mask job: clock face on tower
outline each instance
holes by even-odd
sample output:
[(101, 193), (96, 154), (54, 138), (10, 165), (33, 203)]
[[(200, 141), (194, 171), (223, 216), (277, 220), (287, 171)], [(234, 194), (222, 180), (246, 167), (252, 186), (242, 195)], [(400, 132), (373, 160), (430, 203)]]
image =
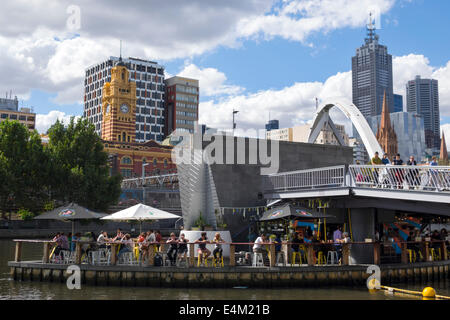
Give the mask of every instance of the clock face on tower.
[(129, 111), (129, 106), (126, 104), (122, 104), (120, 107), (120, 111), (123, 113), (128, 113)]

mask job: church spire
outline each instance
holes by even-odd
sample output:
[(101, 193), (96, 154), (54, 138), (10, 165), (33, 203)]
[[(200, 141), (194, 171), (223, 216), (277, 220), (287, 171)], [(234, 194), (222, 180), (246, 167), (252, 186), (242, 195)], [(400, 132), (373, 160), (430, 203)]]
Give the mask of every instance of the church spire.
[(390, 115), (388, 108), (387, 100), (386, 96), (386, 92), (384, 92), (383, 103), (380, 124), (378, 128), (376, 137), (382, 148), (388, 155), (389, 159), (393, 160), (393, 157), (397, 154), (398, 150), (398, 146), (397, 137), (394, 128), (391, 126)]
[(441, 146), (440, 151), (439, 161), (439, 165), (442, 165), (447, 166), (448, 164), (448, 154), (447, 147), (446, 145), (444, 132), (442, 132)]

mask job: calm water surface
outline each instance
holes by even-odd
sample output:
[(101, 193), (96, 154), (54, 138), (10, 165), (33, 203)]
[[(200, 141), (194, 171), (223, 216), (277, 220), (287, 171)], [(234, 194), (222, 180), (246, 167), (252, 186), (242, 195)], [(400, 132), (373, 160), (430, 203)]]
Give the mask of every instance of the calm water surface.
[[(383, 292), (370, 293), (364, 288), (321, 288), (283, 289), (191, 289), (165, 288), (142, 288), (120, 287), (103, 287), (82, 285), (81, 290), (68, 290), (65, 284), (38, 282), (18, 282), (11, 279), (7, 262), (13, 260), (14, 254), (14, 243), (10, 240), (0, 240), (0, 300), (9, 299), (24, 299), (28, 300), (35, 299), (47, 300), (52, 299), (64, 300), (89, 299), (107, 300), (116, 299), (165, 299), (190, 299), (195, 300), (228, 299), (271, 300), (278, 299), (297, 300), (320, 299), (343, 300), (362, 299), (367, 300), (418, 299), (418, 297), (401, 297), (388, 295)], [(25, 260), (41, 260), (42, 245), (26, 243), (23, 247), (23, 256)], [(438, 294), (450, 295), (449, 283), (432, 283)], [(427, 284), (413, 286), (398, 285), (398, 287), (421, 291)]]

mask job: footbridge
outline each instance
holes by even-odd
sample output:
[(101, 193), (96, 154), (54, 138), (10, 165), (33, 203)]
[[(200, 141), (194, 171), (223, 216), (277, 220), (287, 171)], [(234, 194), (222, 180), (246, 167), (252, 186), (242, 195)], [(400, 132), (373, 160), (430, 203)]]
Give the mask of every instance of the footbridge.
[[(413, 211), (422, 210), (425, 204), (433, 213), (449, 215), (448, 204), (450, 204), (450, 166), (421, 166), (347, 165), (337, 166), (279, 173), (265, 176), (264, 185), (264, 194), (267, 199), (295, 199), (321, 197), (331, 197), (335, 198), (344, 197), (350, 198), (354, 201), (363, 200), (364, 204), (382, 208), (387, 205), (392, 206), (392, 201), (396, 201), (404, 209)], [(423, 206), (418, 206), (419, 202)], [(439, 211), (436, 206), (440, 207)]]

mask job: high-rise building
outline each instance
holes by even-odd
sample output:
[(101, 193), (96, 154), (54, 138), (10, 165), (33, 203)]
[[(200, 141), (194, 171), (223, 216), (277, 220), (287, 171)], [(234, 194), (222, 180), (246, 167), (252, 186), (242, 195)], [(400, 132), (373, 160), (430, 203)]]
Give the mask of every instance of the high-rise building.
[(199, 101), (199, 80), (182, 77), (175, 76), (165, 80), (166, 93), (165, 124), (165, 135), (168, 136), (175, 130), (181, 130), (193, 133), (194, 131), (194, 122), (198, 121)]
[(381, 116), (381, 120), (377, 130), (376, 137), (381, 147), (384, 151), (388, 155), (389, 159), (393, 159), (398, 151), (398, 145), (397, 136), (394, 129), (391, 125), (390, 117), (390, 113), (388, 112), (387, 105), (386, 96), (384, 94), (382, 111)]
[[(394, 110), (393, 82), (392, 63), (392, 57), (388, 52), (387, 47), (378, 43), (379, 36), (375, 34), (375, 28), (373, 24), (367, 25), (367, 37), (363, 46), (356, 49), (356, 54), (352, 59), (352, 92), (353, 102), (362, 113), (366, 119), (371, 116), (379, 115), (382, 111), (383, 97), (385, 92), (389, 113)], [(356, 135), (355, 130), (352, 134)]]
[(433, 79), (422, 79), (418, 75), (414, 80), (408, 81), (406, 86), (407, 102), (407, 111), (417, 113), (423, 116), (425, 132), (425, 139), (427, 147), (433, 149), (436, 154), (439, 152), (440, 144), (440, 125), (439, 104), (438, 81)]
[(13, 98), (15, 99), (0, 98), (0, 122), (1, 122), (7, 119), (13, 121), (15, 120), (23, 124), (30, 130), (34, 130), (35, 128), (36, 114), (32, 112), (30, 108), (19, 108), (17, 97)]
[[(136, 99), (136, 109), (135, 136), (137, 142), (145, 142), (151, 140), (161, 142), (164, 137), (164, 128), (165, 124), (164, 115), (164, 97), (165, 93), (164, 76), (164, 67), (155, 62), (134, 58), (129, 58), (122, 60), (129, 72), (129, 79), (136, 83), (136, 88), (135, 93)], [(101, 111), (103, 93), (102, 90), (105, 83), (111, 81), (111, 70), (120, 58), (110, 56), (110, 58), (86, 69), (84, 84), (85, 88), (84, 101), (84, 111), (83, 116), (95, 125), (96, 132), (101, 136), (102, 128), (102, 109)]]
[(403, 112), (403, 97), (402, 95), (394, 94), (394, 111), (392, 112)]
[(273, 120), (269, 120), (267, 124), (265, 126), (266, 131), (269, 131), (279, 129), (279, 120), (275, 120), (275, 119)]

